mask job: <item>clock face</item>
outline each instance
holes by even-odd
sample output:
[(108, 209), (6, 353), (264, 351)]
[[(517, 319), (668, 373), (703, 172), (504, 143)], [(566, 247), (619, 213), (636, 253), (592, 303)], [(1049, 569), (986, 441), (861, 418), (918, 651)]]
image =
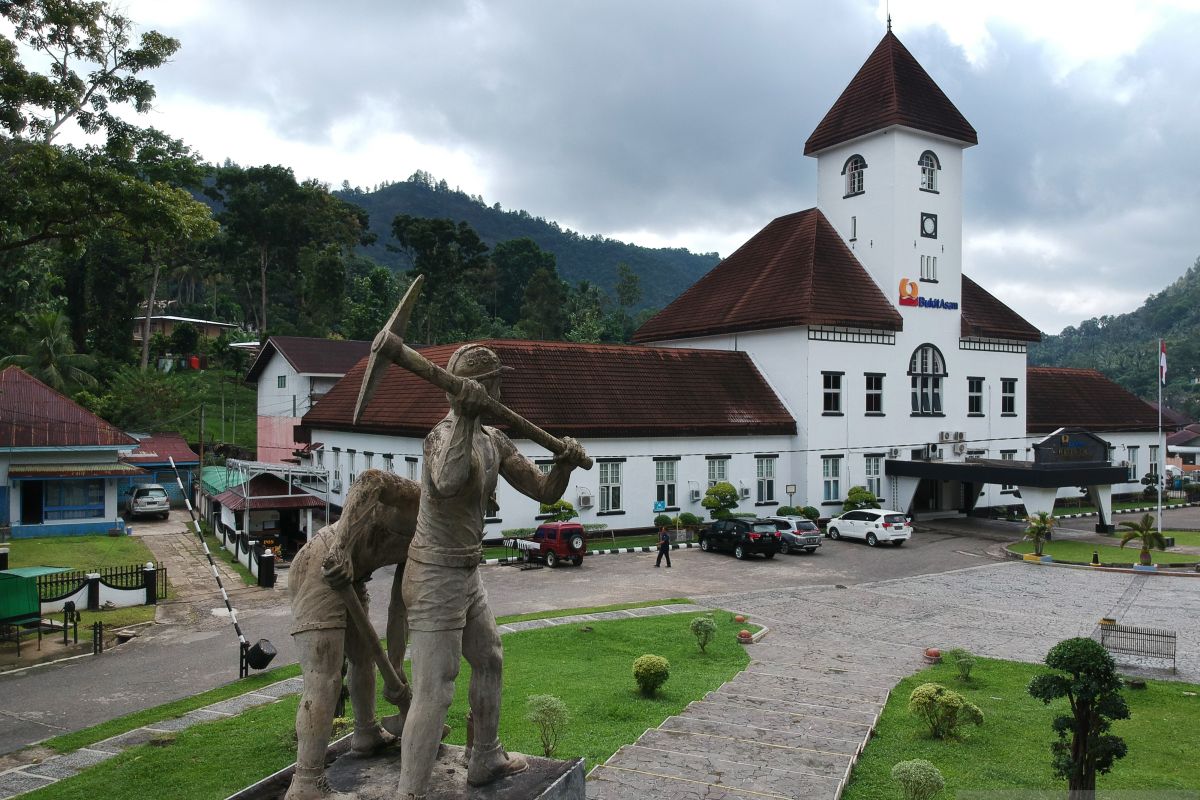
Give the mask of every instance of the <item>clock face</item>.
[(921, 213), (921, 235), (928, 238), (937, 238), (937, 217), (935, 214)]

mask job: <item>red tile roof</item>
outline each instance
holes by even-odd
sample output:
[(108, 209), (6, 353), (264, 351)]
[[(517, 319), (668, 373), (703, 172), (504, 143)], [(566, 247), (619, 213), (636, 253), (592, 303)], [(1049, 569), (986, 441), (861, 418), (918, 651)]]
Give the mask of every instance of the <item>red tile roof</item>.
[[(531, 341), (490, 340), (483, 342), (497, 352), (503, 363), (516, 369), (502, 377), (502, 401), (527, 419), (555, 434), (591, 438), (704, 435), (794, 435), (796, 424), (745, 352)], [(388, 369), (357, 427), (351, 421), (365, 365), (365, 358), (331, 389), (303, 419), (298, 434), (306, 439), (312, 429), (353, 430), (422, 438), (449, 411), (444, 393), (412, 374), (394, 365)], [(428, 346), (420, 352), (432, 362), (444, 366), (459, 344)]]
[(1093, 431), (1151, 431), (1157, 429), (1157, 410), (1095, 370), (1058, 367), (1027, 367), (1027, 430), (1031, 433), (1052, 432), (1061, 427), (1079, 427)]
[(117, 448), (137, 446), (136, 440), (15, 366), (10, 366), (0, 372), (0, 447), (43, 447), (110, 446)]
[(805, 143), (804, 154), (809, 155), (867, 134), (900, 125), (945, 137), (972, 145), (978, 142), (976, 131), (892, 32), (889, 30)]
[(1166, 444), (1170, 446), (1191, 446), (1200, 439), (1200, 424), (1192, 424), (1172, 433), (1166, 437)]
[(1041, 332), (1010, 308), (963, 274), (962, 279), (961, 312), (961, 336), (966, 337), (999, 338), (1022, 341), (1041, 341)]
[(176, 464), (199, 464), (199, 456), (193, 452), (181, 434), (170, 432), (164, 432), (145, 436), (137, 436), (139, 445), (132, 453), (123, 457), (126, 462), (139, 465), (152, 464), (168, 464), (170, 459), (174, 459)]
[(338, 340), (309, 337), (283, 336), (271, 336), (261, 349), (246, 376), (246, 382), (255, 382), (273, 354), (277, 351), (299, 374), (342, 375), (360, 359), (369, 354), (371, 342), (355, 340)]
[(305, 508), (324, 508), (325, 502), (321, 498), (308, 494), (299, 489), (289, 487), (285, 481), (271, 474), (260, 474), (251, 479), (248, 483), (227, 490), (216, 496), (215, 500), (230, 511), (242, 510), (248, 507), (252, 510), (267, 510)]
[(775, 219), (634, 333), (634, 342), (665, 341), (718, 334), (803, 325), (834, 325), (892, 330), (902, 330), (902, 318), (820, 210), (813, 208)]

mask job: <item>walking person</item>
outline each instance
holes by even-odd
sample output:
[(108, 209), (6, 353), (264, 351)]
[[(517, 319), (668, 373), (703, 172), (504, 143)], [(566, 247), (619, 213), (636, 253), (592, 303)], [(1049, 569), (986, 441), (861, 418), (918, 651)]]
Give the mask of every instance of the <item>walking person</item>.
[(665, 556), (667, 569), (671, 567), (671, 560), (670, 556), (671, 542), (669, 534), (664, 527), (660, 531), (658, 547), (658, 553), (655, 565), (656, 568), (660, 567), (662, 561)]

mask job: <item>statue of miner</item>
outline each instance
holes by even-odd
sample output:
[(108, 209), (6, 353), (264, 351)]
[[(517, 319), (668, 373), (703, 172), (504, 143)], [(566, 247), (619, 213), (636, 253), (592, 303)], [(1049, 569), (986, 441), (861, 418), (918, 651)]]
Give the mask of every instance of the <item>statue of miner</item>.
[(489, 397), (498, 399), (502, 367), (496, 353), (483, 345), (467, 344), (450, 357), (446, 370), (464, 380), (460, 394), (449, 395), (450, 411), (425, 438), (420, 507), (401, 587), (411, 636), (413, 699), (403, 730), (401, 770), (398, 793), (401, 800), (420, 800), (425, 794), (437, 754), (443, 723), (452, 700), (461, 657), (471, 665), (469, 695), (474, 739), (468, 755), (467, 783), (478, 786), (524, 770), (528, 764), (519, 756), (509, 756), (498, 739), (502, 662), (501, 640), (478, 572), (485, 515), (494, 499), (498, 476), (502, 476), (518, 491), (545, 504), (558, 500), (568, 485), (572, 470), (588, 461), (581, 445), (568, 437), (549, 474), (543, 474), (533, 462), (521, 454), (505, 434), (480, 422)]
[[(349, 662), (348, 682), (355, 723), (351, 746), (354, 755), (370, 755), (393, 743), (404, 722), (400, 717), (385, 719), (382, 727), (375, 717), (375, 666), (371, 656), (373, 631), (360, 631), (348, 618), (346, 605), (326, 577), (328, 561), (366, 605), (366, 584), (374, 570), (393, 563), (398, 567), (392, 588), (387, 627), (388, 659), (401, 673), (405, 654), (406, 616), (400, 592), (405, 559), (415, 527), (421, 487), (413, 481), (375, 469), (360, 473), (349, 494), (340, 520), (324, 528), (300, 549), (290, 569), (289, 588), (294, 622), (292, 630), (303, 675), (302, 695), (296, 718), (297, 764), (285, 800), (337, 800), (353, 796), (331, 791), (325, 777), (325, 761), (336, 705), (341, 691), (343, 653)], [(403, 708), (408, 697), (388, 697)]]

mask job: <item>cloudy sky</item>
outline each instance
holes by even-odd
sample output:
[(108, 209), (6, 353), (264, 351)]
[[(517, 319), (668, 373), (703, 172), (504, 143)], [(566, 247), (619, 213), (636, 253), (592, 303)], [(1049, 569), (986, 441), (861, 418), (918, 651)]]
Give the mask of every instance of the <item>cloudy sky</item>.
[[(368, 187), (424, 169), (462, 190), (573, 228), (653, 246), (667, 245), (728, 254), (773, 217), (815, 205), (815, 161), (802, 155), (804, 141), (885, 32), (885, 0), (518, 0), (492, 1), (305, 0), (130, 0), (122, 5), (134, 20), (182, 40), (175, 61), (150, 75), (160, 94), (149, 122), (185, 140), (209, 160), (286, 164), (300, 176)], [(1180, 276), (1200, 254), (1200, 0), (1009, 0), (997, 4), (960, 0), (890, 0), (894, 31), (979, 132), (979, 146), (966, 151), (965, 271), (1049, 333), (1092, 316), (1127, 312)]]

